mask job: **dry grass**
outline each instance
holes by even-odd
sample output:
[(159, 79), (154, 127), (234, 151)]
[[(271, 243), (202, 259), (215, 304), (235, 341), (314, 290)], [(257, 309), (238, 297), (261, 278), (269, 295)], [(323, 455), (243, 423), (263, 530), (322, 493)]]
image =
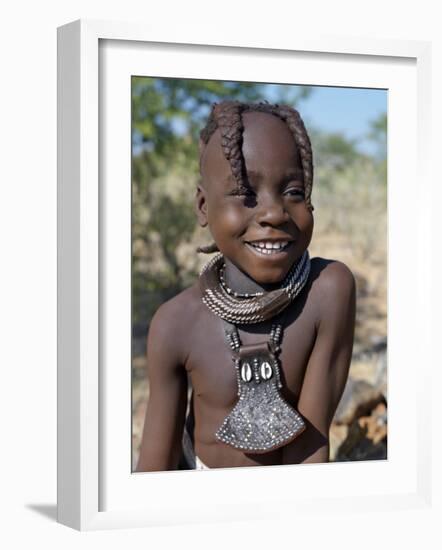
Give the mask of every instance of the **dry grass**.
[(357, 287), (357, 319), (355, 341), (356, 352), (360, 346), (367, 347), (386, 336), (387, 324), (387, 228), (386, 187), (372, 163), (362, 161), (353, 165), (340, 175), (334, 175), (331, 181), (320, 175), (314, 197), (315, 231), (310, 250), (312, 256), (321, 256), (342, 261), (351, 269), (355, 276)]

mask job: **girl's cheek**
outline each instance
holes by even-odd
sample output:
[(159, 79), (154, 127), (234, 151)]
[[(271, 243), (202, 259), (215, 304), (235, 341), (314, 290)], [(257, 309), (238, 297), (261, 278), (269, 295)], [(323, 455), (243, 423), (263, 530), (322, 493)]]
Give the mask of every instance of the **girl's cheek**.
[(298, 225), (303, 228), (301, 229), (308, 230), (310, 229), (308, 228), (313, 228), (314, 222), (313, 215), (311, 211), (304, 205), (302, 207), (295, 218), (295, 221), (297, 217)]
[(226, 208), (221, 211), (220, 214), (223, 220), (223, 226), (228, 230), (236, 231), (240, 227), (247, 223), (247, 221), (241, 213), (239, 209), (230, 207), (231, 208)]
[(219, 201), (215, 207), (215, 211), (217, 216), (221, 217), (225, 217), (230, 220), (230, 219), (235, 220), (235, 219), (239, 220), (247, 217), (248, 213), (244, 211), (244, 206), (238, 202), (231, 201), (227, 202)]

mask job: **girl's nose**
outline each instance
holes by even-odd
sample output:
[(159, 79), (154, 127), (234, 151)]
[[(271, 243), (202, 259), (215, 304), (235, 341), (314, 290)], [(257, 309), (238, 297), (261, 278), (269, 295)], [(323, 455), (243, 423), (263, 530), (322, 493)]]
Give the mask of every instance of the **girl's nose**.
[(260, 225), (271, 225), (276, 226), (281, 225), (289, 220), (289, 215), (285, 208), (283, 201), (281, 198), (270, 196), (258, 197), (256, 220)]

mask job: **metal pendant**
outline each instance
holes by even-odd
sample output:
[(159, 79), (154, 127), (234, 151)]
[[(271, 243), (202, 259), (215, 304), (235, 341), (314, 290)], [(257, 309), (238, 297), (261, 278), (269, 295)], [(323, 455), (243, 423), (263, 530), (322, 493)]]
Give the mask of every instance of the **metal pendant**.
[(265, 453), (285, 445), (297, 437), (305, 428), (305, 424), (299, 413), (285, 401), (280, 392), (282, 386), (280, 378), (279, 362), (268, 342), (241, 347), (234, 357), (237, 379), (239, 400), (215, 434), (216, 439), (237, 449), (256, 454)]

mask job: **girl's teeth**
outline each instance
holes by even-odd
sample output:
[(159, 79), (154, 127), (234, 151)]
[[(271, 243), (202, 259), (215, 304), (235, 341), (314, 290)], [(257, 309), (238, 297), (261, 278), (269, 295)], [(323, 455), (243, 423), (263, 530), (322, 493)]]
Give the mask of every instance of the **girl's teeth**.
[(267, 254), (272, 254), (272, 253), (280, 251), (285, 248), (288, 243), (286, 242), (277, 242), (273, 243), (269, 242), (259, 242), (257, 243), (253, 243), (253, 247), (259, 251), (260, 253)]

